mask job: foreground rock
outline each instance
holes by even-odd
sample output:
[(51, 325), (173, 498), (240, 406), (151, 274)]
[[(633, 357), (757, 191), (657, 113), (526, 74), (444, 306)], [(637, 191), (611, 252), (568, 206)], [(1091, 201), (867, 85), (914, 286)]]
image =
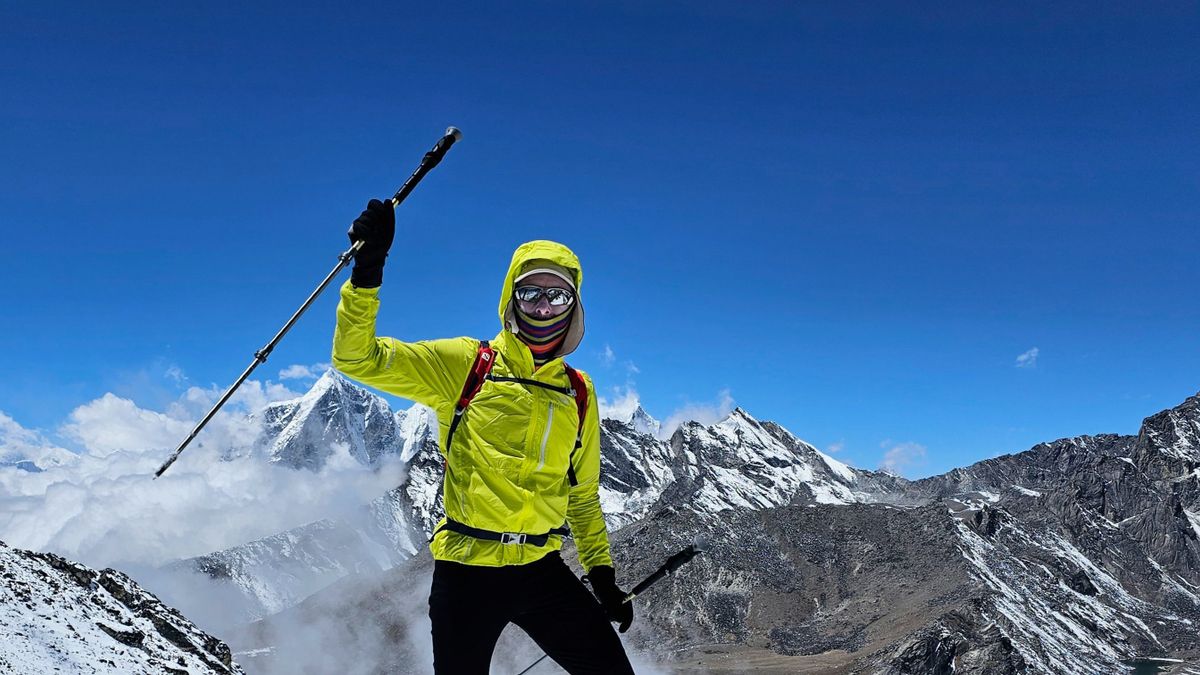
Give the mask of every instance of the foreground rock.
[(137, 586), (128, 576), (111, 569), (96, 571), (52, 554), (35, 553), (9, 547), (0, 541), (0, 622), (5, 636), (0, 642), (0, 672), (30, 674), (61, 672), (77, 673), (158, 673), (186, 675), (243, 673), (224, 643), (198, 629), (189, 620)]

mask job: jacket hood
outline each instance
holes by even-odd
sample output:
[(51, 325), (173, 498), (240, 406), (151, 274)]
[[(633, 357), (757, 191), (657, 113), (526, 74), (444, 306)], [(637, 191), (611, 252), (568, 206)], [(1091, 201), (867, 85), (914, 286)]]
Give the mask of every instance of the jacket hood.
[(514, 290), (515, 278), (525, 271), (536, 268), (538, 262), (545, 261), (566, 269), (573, 275), (576, 292), (576, 300), (571, 321), (563, 342), (555, 357), (563, 357), (573, 352), (582, 340), (584, 332), (584, 310), (581, 291), (583, 275), (578, 257), (566, 245), (546, 240), (537, 240), (521, 244), (514, 253), (502, 289), (499, 306), (499, 315), (503, 328), (516, 335), (518, 331), (511, 302)]

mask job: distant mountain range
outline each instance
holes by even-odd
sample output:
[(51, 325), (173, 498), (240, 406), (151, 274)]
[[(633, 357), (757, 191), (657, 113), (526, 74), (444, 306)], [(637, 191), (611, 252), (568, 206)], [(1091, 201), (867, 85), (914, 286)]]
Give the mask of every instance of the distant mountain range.
[[(686, 423), (661, 440), (659, 423), (639, 407), (627, 418), (602, 420), (602, 500), (620, 578), (627, 586), (652, 571), (664, 558), (702, 533), (712, 542), (711, 550), (637, 600), (637, 619), (625, 643), (671, 672), (940, 673), (1121, 673), (1155, 657), (1178, 673), (1199, 673), (1200, 613), (1200, 401), (1200, 395), (1146, 419), (1136, 436), (1100, 435), (1063, 439), (917, 481), (846, 466), (787, 431), (738, 408), (717, 424)], [(428, 673), (427, 624), (420, 626), (431, 561), (425, 543), (440, 514), (441, 464), (432, 412), (419, 406), (393, 414), (383, 400), (329, 371), (300, 399), (271, 405), (261, 413), (264, 433), (257, 450), (265, 460), (304, 471), (320, 468), (340, 443), (364, 466), (399, 457), (408, 467), (402, 483), (347, 517), (319, 521), (246, 544), (172, 564), (164, 572), (215, 582), (229, 599), (216, 614), (208, 603), (169, 598), (186, 614), (228, 640), (249, 673), (295, 672), (297, 654), (319, 657), (348, 673)], [(506, 667), (538, 653), (519, 632), (509, 631), (496, 659)]]

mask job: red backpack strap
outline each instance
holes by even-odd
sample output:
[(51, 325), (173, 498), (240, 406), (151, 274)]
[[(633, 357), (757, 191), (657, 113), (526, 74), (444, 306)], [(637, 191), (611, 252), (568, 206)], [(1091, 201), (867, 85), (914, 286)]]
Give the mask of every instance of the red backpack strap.
[(454, 433), (462, 417), (465, 410), (472, 400), (479, 392), (491, 371), (495, 360), (495, 352), (487, 340), (481, 340), (478, 347), (476, 357), (468, 374), (458, 401), (456, 403), (452, 420), (448, 432), (444, 455), (448, 457)]
[(586, 383), (582, 375), (576, 370), (570, 366), (564, 363), (564, 367), (570, 383), (576, 402), (579, 421), (579, 436), (581, 436), (583, 424), (588, 406), (588, 396)]
[(570, 486), (574, 486), (578, 484), (574, 470), (574, 453), (582, 446), (582, 436), (586, 414), (588, 407), (588, 394), (585, 380), (579, 372), (570, 366), (564, 363), (564, 368), (568, 377), (576, 403), (578, 416), (578, 429), (574, 447), (570, 456), (567, 474)]
[(469, 372), (459, 399), (456, 405), (455, 414), (460, 415), (474, 397), (478, 393), (491, 370), (494, 364), (495, 353), (486, 340), (480, 340), (475, 360)]

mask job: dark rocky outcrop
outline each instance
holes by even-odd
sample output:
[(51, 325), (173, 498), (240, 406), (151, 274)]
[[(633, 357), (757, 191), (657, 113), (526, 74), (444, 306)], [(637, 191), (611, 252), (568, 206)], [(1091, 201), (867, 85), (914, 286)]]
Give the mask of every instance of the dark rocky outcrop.
[(94, 570), (56, 555), (9, 548), (0, 541), (0, 626), (4, 626), (5, 637), (0, 643), (0, 673), (82, 672), (119, 674), (165, 672), (232, 675), (244, 672), (233, 660), (229, 647), (222, 641), (200, 630), (179, 612), (165, 605), (122, 573), (111, 569)]

